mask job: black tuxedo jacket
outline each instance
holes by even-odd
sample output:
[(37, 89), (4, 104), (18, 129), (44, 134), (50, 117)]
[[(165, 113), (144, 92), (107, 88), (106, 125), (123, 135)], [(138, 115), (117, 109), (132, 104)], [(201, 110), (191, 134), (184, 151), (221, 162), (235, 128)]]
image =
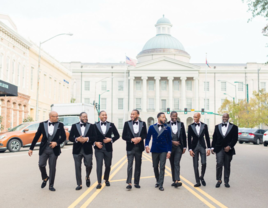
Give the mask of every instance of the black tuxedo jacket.
[[(134, 144), (131, 140), (132, 139), (136, 136), (134, 136), (133, 121), (131, 120), (126, 122), (125, 122), (122, 135), (122, 139), (126, 141), (126, 149), (127, 151), (131, 151), (135, 145)], [(141, 152), (144, 151), (144, 140), (146, 139), (147, 133), (146, 123), (142, 121), (138, 121), (139, 123), (139, 130), (138, 134), (140, 138), (141, 137), (142, 140), (136, 145), (138, 145)]]
[[(40, 123), (37, 131), (30, 147), (30, 150), (33, 150), (35, 146), (41, 135), (42, 135), (42, 139), (39, 151), (39, 155), (41, 155), (45, 149), (47, 145), (48, 135), (48, 121), (46, 121)], [(65, 132), (63, 123), (62, 123), (59, 122), (54, 125), (54, 131), (52, 137), (53, 137), (52, 142), (57, 142), (58, 145), (57, 146), (53, 148), (53, 151), (56, 156), (60, 155), (61, 151), (60, 144), (64, 142), (66, 139), (66, 134)]]
[[(208, 129), (207, 125), (201, 122), (200, 123), (200, 132), (198, 136), (194, 123), (188, 126), (188, 144), (189, 150), (194, 150), (196, 148), (198, 140), (200, 144), (203, 148), (210, 148), (210, 140), (209, 136)], [(204, 138), (205, 136), (205, 140)], [(206, 139), (206, 143), (205, 141)]]
[(214, 150), (217, 154), (222, 148), (229, 146), (231, 147), (231, 149), (227, 154), (233, 155), (235, 154), (235, 150), (234, 146), (235, 146), (238, 140), (238, 127), (235, 125), (231, 123), (230, 122), (226, 133), (225, 136), (223, 136), (222, 131), (222, 124), (219, 124), (215, 126), (214, 134), (213, 135), (212, 148), (214, 148)]
[[(86, 124), (84, 135), (82, 135), (81, 129), (80, 122), (77, 123), (72, 125), (71, 131), (70, 133), (69, 140), (73, 142), (73, 154), (79, 154), (81, 150), (82, 147), (86, 155), (91, 154), (92, 154), (92, 145), (94, 144), (96, 136), (95, 129), (93, 124), (87, 123)], [(81, 136), (90, 138), (89, 139), (89, 141), (84, 143), (84, 144), (75, 141), (76, 138)]]
[[(181, 122), (177, 121), (178, 132), (177, 132), (179, 139), (179, 140), (181, 144), (179, 147), (181, 147), (183, 150), (183, 148), (187, 148), (186, 136), (185, 127), (183, 123), (184, 122)], [(167, 121), (167, 125), (171, 128), (171, 132), (172, 130), (171, 121), (170, 121), (168, 123)]]
[[(105, 137), (111, 138), (112, 140), (113, 141), (105, 144), (106, 150), (108, 152), (114, 151), (112, 145), (115, 141), (119, 139), (120, 136), (117, 129), (113, 123), (106, 121), (106, 131), (105, 136), (103, 133), (101, 129), (101, 126), (100, 122), (96, 122), (94, 126), (95, 127), (96, 137), (96, 142), (102, 142), (102, 144), (104, 144), (103, 139), (105, 139)], [(94, 148), (96, 149), (100, 149), (95, 145)], [(112, 136), (113, 134), (113, 138)]]

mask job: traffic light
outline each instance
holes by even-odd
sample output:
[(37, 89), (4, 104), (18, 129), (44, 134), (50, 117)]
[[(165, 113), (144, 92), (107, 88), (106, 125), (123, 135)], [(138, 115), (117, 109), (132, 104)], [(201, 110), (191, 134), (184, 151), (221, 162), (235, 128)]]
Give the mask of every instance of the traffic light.
[(167, 114), (170, 114), (170, 108), (167, 108)]
[(205, 109), (203, 107), (201, 110), (201, 114), (204, 115), (205, 111)]
[(184, 108), (184, 114), (187, 114), (187, 108)]

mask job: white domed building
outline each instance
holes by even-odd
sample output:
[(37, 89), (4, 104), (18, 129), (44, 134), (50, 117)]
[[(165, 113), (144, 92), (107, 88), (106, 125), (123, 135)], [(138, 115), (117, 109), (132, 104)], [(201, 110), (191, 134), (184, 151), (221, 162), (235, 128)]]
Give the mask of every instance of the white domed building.
[[(251, 96), (253, 91), (258, 89), (257, 74), (257, 69), (261, 67), (260, 84), (260, 89), (265, 88), (267, 91), (268, 68), (265, 64), (251, 63), (234, 64), (222, 63), (210, 63), (211, 69), (204, 63), (190, 63), (190, 56), (185, 49), (181, 42), (171, 35), (172, 23), (164, 16), (156, 22), (156, 36), (147, 41), (141, 51), (137, 56), (138, 62), (136, 66), (128, 66), (124, 63), (86, 63), (76, 62), (62, 63), (73, 72), (72, 93), (71, 97), (77, 102), (93, 103), (93, 101), (99, 102), (98, 98), (100, 94), (100, 109), (107, 111), (109, 120), (115, 123), (118, 129), (122, 129), (124, 121), (129, 120), (130, 112), (134, 109), (139, 109), (141, 119), (150, 125), (156, 122), (156, 116), (158, 112), (162, 111), (166, 113), (168, 108), (172, 111), (178, 111), (178, 118), (187, 125), (193, 122), (193, 113), (199, 111), (203, 108), (208, 114), (202, 116), (201, 120), (208, 124), (210, 132), (214, 131), (214, 126), (221, 122), (221, 116), (215, 115), (223, 102), (226, 98), (237, 100), (246, 99), (246, 94), (245, 84), (249, 85), (249, 96)], [(187, 108), (187, 115), (183, 112)]]

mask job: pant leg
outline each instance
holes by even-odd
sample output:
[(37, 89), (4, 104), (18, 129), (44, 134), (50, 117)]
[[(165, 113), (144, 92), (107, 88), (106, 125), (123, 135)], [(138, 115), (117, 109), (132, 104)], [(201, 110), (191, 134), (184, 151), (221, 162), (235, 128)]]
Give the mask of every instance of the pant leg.
[(52, 148), (51, 149), (49, 155), (49, 170), (50, 168), (49, 172), (50, 170), (49, 183), (50, 187), (54, 185), (55, 176), (56, 172), (56, 164), (58, 156), (55, 155)]
[(163, 186), (165, 173), (165, 168), (166, 160), (167, 152), (163, 152), (161, 153), (159, 159), (160, 157), (160, 170), (159, 179), (159, 183), (160, 187)]
[(133, 172), (132, 170), (133, 166), (134, 154), (134, 150), (132, 149), (131, 151), (127, 151), (128, 166), (127, 169), (127, 180), (126, 182), (127, 184), (131, 183), (132, 179), (132, 172)]
[(105, 181), (109, 181), (109, 177), (111, 168), (112, 160), (112, 152), (110, 152), (104, 151), (104, 160), (105, 166), (104, 179)]
[(204, 178), (205, 173), (206, 169), (206, 149), (202, 147), (200, 147), (200, 151), (201, 161), (202, 168), (201, 166), (201, 178)]
[(49, 157), (49, 156), (46, 151), (46, 148), (43, 153), (41, 153), (43, 154), (39, 156), (39, 163), (38, 163), (41, 174), (42, 180), (46, 179), (48, 176), (46, 171), (46, 167), (47, 161)]
[(92, 168), (93, 164), (93, 159), (92, 154), (87, 154), (87, 155), (83, 153), (84, 163), (84, 164), (86, 168), (86, 178), (89, 178)]
[(81, 169), (82, 157), (84, 156), (81, 154), (73, 154), (74, 161), (75, 165), (75, 171), (77, 184), (78, 186), (82, 185)]
[(200, 184), (199, 170), (198, 165), (199, 167), (198, 161), (199, 163), (199, 150), (197, 147), (194, 151), (194, 155), (195, 154), (193, 158), (193, 162), (195, 177), (197, 185), (198, 184)]
[(182, 154), (182, 149), (179, 147), (177, 147), (175, 152), (174, 153), (174, 164), (173, 162), (174, 166), (174, 181), (180, 181), (180, 162)]
[(159, 164), (160, 156), (159, 158), (160, 154), (161, 153), (152, 153), (152, 159), (154, 171), (155, 176), (157, 184), (159, 184), (159, 167), (158, 169)]
[(175, 166), (174, 168), (174, 162), (175, 154), (176, 148), (175, 150), (173, 146), (172, 150), (170, 158), (169, 157), (171, 167), (172, 179), (173, 182), (175, 182), (175, 175), (174, 170)]
[(139, 149), (139, 147), (136, 147), (135, 150), (135, 164), (134, 179), (134, 184), (137, 184), (138, 186), (140, 179), (141, 172), (142, 158), (142, 153)]
[(223, 148), (220, 152), (216, 153), (216, 180), (222, 180), (222, 167), (224, 164), (224, 152)]
[(224, 181), (225, 183), (229, 183), (229, 180), (231, 168), (231, 162), (233, 155), (229, 155), (224, 152), (224, 156), (225, 154), (224, 159)]
[(95, 149), (96, 164), (97, 166), (96, 170), (97, 174), (98, 183), (101, 183), (102, 179), (102, 168), (103, 164), (104, 152), (103, 154), (102, 150)]

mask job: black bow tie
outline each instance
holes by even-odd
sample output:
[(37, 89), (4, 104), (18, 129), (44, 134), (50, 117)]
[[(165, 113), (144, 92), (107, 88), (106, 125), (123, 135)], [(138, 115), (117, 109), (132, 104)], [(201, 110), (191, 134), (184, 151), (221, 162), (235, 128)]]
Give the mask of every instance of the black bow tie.
[(49, 126), (51, 125), (55, 126), (54, 125), (57, 123), (59, 122), (49, 122)]
[(173, 122), (170, 124), (175, 125), (176, 125), (176, 122)]
[(200, 126), (200, 123), (196, 123), (193, 125), (197, 126)]
[(106, 122), (101, 122), (101, 125), (105, 125), (106, 127)]
[(163, 129), (163, 125), (158, 124), (158, 127), (162, 127)]
[(227, 127), (227, 124), (222, 123), (222, 128), (223, 126)]
[(80, 125), (82, 128), (82, 126), (86, 127), (86, 123), (81, 123)]
[(133, 126), (134, 124), (138, 125), (138, 121), (136, 122), (133, 121)]

